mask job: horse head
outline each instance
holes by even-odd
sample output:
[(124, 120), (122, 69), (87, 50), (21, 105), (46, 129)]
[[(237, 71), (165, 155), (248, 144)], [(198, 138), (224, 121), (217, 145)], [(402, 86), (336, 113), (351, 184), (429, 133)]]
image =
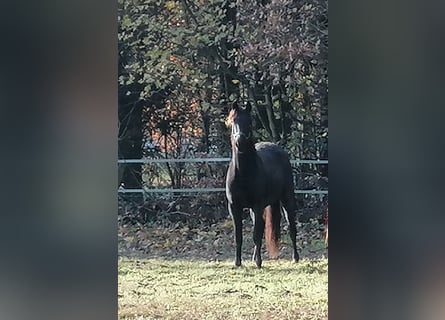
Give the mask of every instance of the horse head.
[(252, 125), (251, 110), (251, 105), (249, 101), (244, 108), (238, 106), (237, 100), (232, 105), (231, 110), (227, 119), (227, 124), (231, 126), (231, 136), (232, 146), (236, 148), (238, 152), (244, 152), (252, 149), (253, 143)]

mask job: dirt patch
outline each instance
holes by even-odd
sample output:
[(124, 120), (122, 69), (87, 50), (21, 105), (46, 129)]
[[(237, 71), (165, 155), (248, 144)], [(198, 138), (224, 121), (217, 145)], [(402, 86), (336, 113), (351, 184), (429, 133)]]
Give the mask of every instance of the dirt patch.
[[(119, 255), (124, 256), (171, 259), (182, 259), (216, 261), (228, 260), (233, 258), (235, 249), (234, 242), (233, 225), (231, 220), (225, 220), (220, 222), (208, 225), (202, 224), (198, 226), (180, 222), (168, 224), (161, 222), (138, 224), (125, 224), (119, 225), (118, 237), (119, 245)], [(301, 258), (318, 258), (327, 256), (327, 250), (324, 244), (323, 225), (319, 225), (316, 221), (304, 224), (298, 224), (297, 243)], [(243, 259), (250, 259), (254, 246), (252, 238), (253, 227), (250, 219), (245, 219), (243, 227)], [(282, 236), (280, 258), (291, 259), (290, 241), (287, 235), (287, 225), (283, 225), (282, 230)], [(267, 253), (263, 255), (267, 260)]]

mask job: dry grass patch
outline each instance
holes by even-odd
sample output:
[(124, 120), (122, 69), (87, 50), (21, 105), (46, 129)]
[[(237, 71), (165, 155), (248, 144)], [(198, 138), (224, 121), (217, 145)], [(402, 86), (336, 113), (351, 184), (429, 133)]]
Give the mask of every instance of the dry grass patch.
[(303, 260), (296, 264), (286, 260), (270, 261), (266, 260), (261, 270), (257, 269), (254, 264), (246, 261), (242, 268), (233, 268), (233, 261), (215, 262), (153, 259), (141, 260), (122, 258), (119, 261), (119, 319), (281, 319), (327, 319), (328, 283), (328, 263), (326, 258), (315, 260)]

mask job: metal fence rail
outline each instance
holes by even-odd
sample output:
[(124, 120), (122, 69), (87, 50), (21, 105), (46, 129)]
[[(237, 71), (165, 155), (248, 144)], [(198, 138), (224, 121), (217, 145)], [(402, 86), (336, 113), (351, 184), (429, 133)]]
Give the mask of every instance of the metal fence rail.
[[(174, 163), (188, 163), (211, 162), (229, 162), (232, 158), (190, 158), (188, 159), (119, 159), (117, 164), (151, 164)], [(225, 188), (183, 188), (179, 189), (165, 188), (154, 188), (132, 189), (127, 189), (120, 187), (118, 190), (119, 193), (190, 193), (225, 192)], [(329, 160), (290, 160), (291, 164), (314, 164), (327, 165)], [(295, 190), (295, 193), (300, 194), (328, 194), (328, 190)]]
[[(225, 188), (191, 188), (173, 189), (169, 188), (161, 189), (126, 189), (122, 188), (117, 191), (120, 193), (196, 193), (221, 192), (225, 192)], [(295, 193), (300, 194), (328, 194), (328, 190), (295, 190)]]
[[(142, 163), (140, 164), (161, 163), (185, 163), (208, 162), (229, 162), (232, 158), (192, 158), (188, 159), (119, 159), (118, 162), (120, 164), (135, 164)], [(328, 164), (328, 160), (290, 160), (291, 164)]]

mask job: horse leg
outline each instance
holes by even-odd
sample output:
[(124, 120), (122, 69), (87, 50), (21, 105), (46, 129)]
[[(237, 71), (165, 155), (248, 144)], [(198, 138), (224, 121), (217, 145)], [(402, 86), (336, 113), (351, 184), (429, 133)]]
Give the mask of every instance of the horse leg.
[(262, 263), (261, 250), (262, 244), (262, 240), (264, 233), (265, 223), (263, 217), (263, 212), (264, 211), (257, 208), (255, 209), (254, 210), (254, 223), (253, 238), (255, 246), (254, 250), (253, 259), (252, 259), (256, 264), (258, 268), (261, 268)]
[(243, 242), (242, 235), (242, 217), (243, 209), (238, 206), (229, 203), (228, 208), (230, 214), (232, 218), (234, 224), (235, 238), (236, 247), (235, 264), (238, 268), (241, 264), (241, 256), (242, 240)]
[(293, 252), (292, 256), (295, 263), (299, 261), (299, 255), (297, 250), (296, 241), (296, 224), (295, 220), (296, 216), (296, 204), (295, 199), (293, 194), (289, 194), (282, 202), (283, 208), (284, 206), (285, 215), (289, 228), (289, 233), (292, 244)]
[[(249, 209), (250, 215), (253, 223), (255, 226), (255, 214), (253, 210), (254, 209)], [(255, 246), (253, 252), (252, 259), (253, 263), (256, 259), (256, 246)], [(255, 230), (254, 233), (255, 235)]]

